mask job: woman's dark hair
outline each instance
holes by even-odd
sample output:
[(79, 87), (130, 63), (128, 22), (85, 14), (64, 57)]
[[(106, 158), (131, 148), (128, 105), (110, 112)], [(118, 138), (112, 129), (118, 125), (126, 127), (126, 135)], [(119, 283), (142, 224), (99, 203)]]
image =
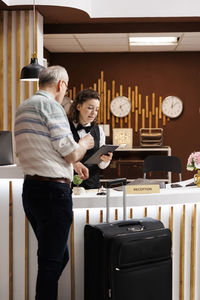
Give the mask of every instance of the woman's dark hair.
[[(79, 111), (77, 110), (77, 106), (78, 104), (82, 104), (86, 101), (92, 99), (98, 99), (100, 102), (100, 98), (99, 93), (92, 89), (84, 89), (77, 94), (75, 99), (71, 105), (69, 110), (68, 114), (67, 114), (70, 121), (77, 123), (79, 122)], [(97, 118), (95, 118), (95, 119), (92, 123), (92, 125), (97, 123)]]

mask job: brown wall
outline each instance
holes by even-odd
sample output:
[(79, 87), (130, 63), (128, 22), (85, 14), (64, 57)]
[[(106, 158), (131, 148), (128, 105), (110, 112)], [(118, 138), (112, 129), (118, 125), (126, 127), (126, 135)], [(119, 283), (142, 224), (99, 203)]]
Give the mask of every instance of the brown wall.
[[(50, 65), (59, 64), (65, 67), (68, 71), (70, 78), (70, 87), (75, 86), (79, 89), (81, 82), (86, 86), (90, 86), (99, 79), (101, 70), (104, 70), (104, 78), (109, 86), (114, 79), (116, 82), (116, 87), (122, 84), (126, 92), (128, 86), (138, 85), (140, 92), (144, 95), (150, 95), (154, 92), (158, 96), (165, 97), (169, 95), (174, 95), (180, 97), (184, 104), (184, 112), (178, 119), (170, 120), (164, 128), (164, 145), (169, 145), (172, 149), (172, 155), (180, 156), (183, 167), (183, 179), (187, 179), (192, 177), (194, 173), (186, 171), (186, 165), (187, 159), (190, 153), (195, 150), (200, 150), (200, 143), (198, 129), (200, 125), (200, 52), (191, 52), (163, 53), (103, 53), (69, 54), (59, 53), (50, 55)], [(133, 140), (134, 146), (138, 146), (137, 138)]]

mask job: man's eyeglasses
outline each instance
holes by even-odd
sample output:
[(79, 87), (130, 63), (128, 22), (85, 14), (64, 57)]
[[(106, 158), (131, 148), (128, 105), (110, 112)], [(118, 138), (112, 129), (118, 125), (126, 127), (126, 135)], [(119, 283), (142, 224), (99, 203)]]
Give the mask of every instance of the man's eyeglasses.
[(66, 91), (64, 97), (68, 95), (68, 87), (67, 83), (63, 80), (61, 81), (64, 83), (66, 87)]

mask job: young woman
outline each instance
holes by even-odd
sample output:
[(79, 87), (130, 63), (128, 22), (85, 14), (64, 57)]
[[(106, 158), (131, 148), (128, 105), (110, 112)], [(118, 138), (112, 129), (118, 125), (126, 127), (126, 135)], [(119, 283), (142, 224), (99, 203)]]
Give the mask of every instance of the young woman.
[[(79, 92), (76, 97), (75, 101), (72, 103), (68, 113), (68, 116), (72, 133), (76, 142), (85, 135), (89, 132), (94, 138), (95, 144), (93, 148), (87, 151), (84, 157), (81, 161), (76, 163), (76, 169), (82, 166), (87, 159), (100, 147), (105, 144), (105, 135), (102, 128), (97, 123), (97, 117), (100, 104), (100, 98), (97, 92), (92, 89), (86, 89)], [(89, 178), (83, 181), (80, 186), (84, 187), (86, 189), (95, 189), (100, 187), (100, 182), (99, 177), (100, 169), (106, 168), (109, 164), (112, 158), (113, 154), (109, 152), (107, 155), (101, 155), (102, 162), (97, 165), (86, 165), (89, 170)]]

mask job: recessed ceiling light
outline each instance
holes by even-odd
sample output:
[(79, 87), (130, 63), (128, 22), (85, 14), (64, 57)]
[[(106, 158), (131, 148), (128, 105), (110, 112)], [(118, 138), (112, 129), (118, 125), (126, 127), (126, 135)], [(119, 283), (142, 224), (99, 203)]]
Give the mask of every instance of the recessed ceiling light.
[(142, 46), (159, 45), (176, 45), (178, 43), (179, 37), (129, 37), (129, 42), (130, 46), (139, 46), (144, 45)]

